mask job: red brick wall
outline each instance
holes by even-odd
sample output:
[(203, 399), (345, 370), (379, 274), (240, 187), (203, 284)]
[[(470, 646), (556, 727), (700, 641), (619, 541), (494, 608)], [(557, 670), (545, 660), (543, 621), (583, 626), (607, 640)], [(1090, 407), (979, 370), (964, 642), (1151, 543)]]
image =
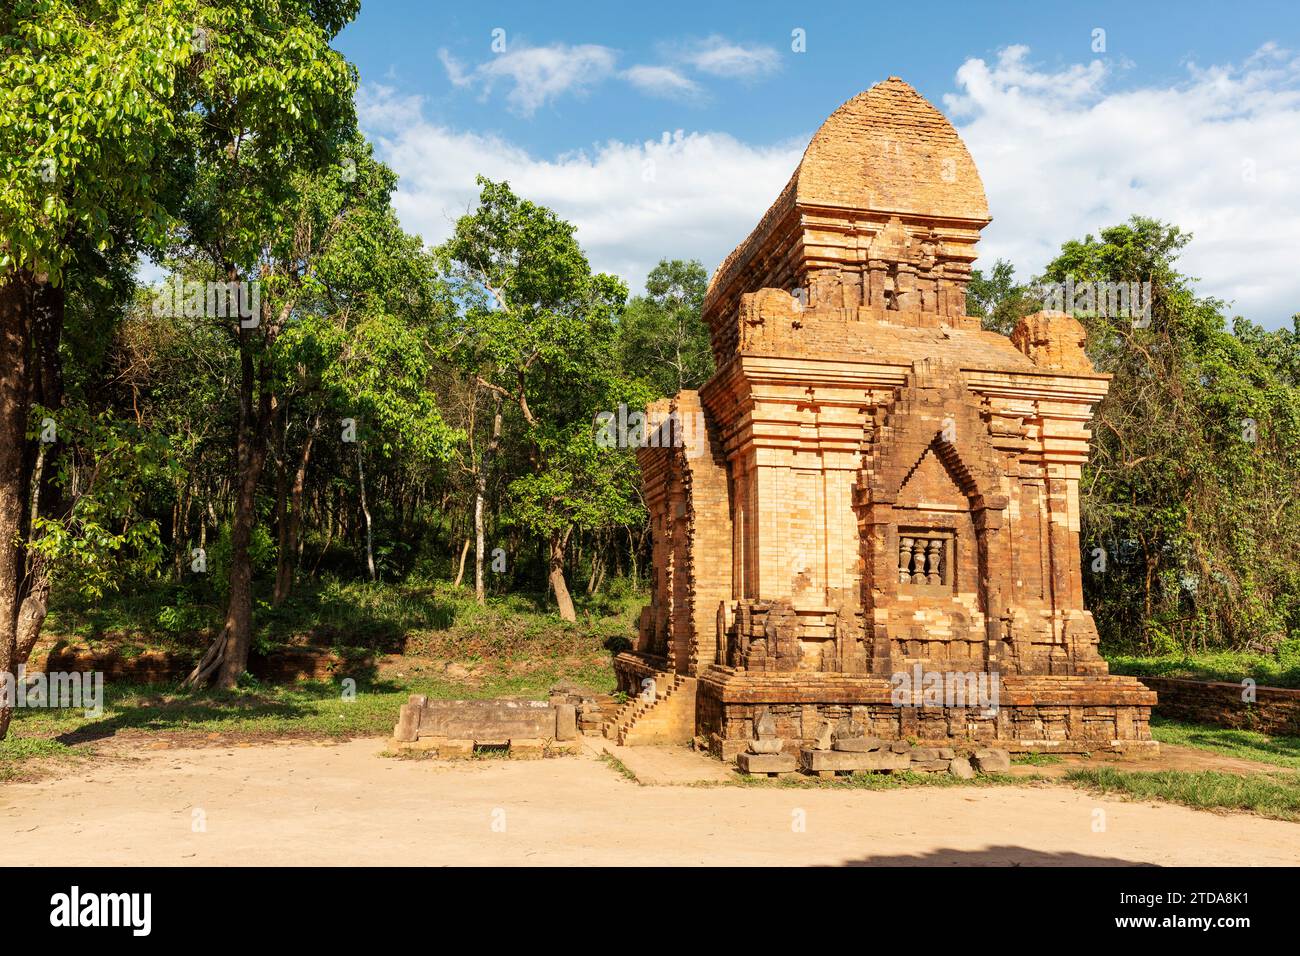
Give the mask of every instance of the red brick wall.
[[(70, 651), (65, 649), (51, 652), (42, 658), (34, 655), (27, 672), (103, 672), (107, 681), (131, 684), (147, 684), (179, 682), (193, 669), (193, 662), (185, 657), (167, 652), (150, 651), (134, 656), (124, 657), (112, 652), (97, 654), (82, 650)], [(280, 650), (266, 657), (254, 654), (250, 657), (249, 668), (251, 673), (260, 679), (276, 682), (291, 682), (297, 680), (328, 680), (364, 669), (327, 651), (305, 648)]]
[(1300, 736), (1300, 689), (1256, 686), (1254, 703), (1242, 701), (1244, 689), (1241, 683), (1213, 682), (1167, 678), (1141, 677), (1141, 682), (1158, 694), (1159, 700), (1154, 712), (1157, 716), (1234, 728), (1257, 730), (1271, 734)]

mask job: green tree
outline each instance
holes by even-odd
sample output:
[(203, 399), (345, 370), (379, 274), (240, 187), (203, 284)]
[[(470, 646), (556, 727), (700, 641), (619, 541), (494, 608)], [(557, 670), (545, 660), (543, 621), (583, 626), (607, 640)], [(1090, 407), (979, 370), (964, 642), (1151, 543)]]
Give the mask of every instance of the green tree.
[(1300, 393), (1283, 370), (1290, 362), (1284, 339), (1238, 319), (1235, 334), (1228, 330), (1221, 301), (1195, 296), (1191, 280), (1176, 269), (1177, 254), (1192, 238), (1174, 226), (1136, 216), (1128, 222), (1065, 244), (1045, 272), (1044, 281), (1150, 282), (1150, 316), (1079, 314), (1088, 331), (1088, 349), (1098, 370), (1112, 375), (1110, 392), (1096, 412), (1094, 451), (1081, 481), (1084, 548), (1101, 548), (1106, 560), (1097, 564), (1089, 554), (1083, 566), (1103, 568), (1084, 579), (1103, 638), (1114, 647), (1138, 642), (1148, 652), (1217, 645), (1274, 647), (1300, 629), (1300, 548), (1300, 506), (1294, 499), (1300, 448)]
[(969, 314), (981, 318), (983, 328), (1009, 336), (1021, 318), (1038, 310), (1041, 302), (1032, 289), (1017, 283), (1014, 277), (1014, 267), (1007, 261), (998, 259), (986, 277), (980, 269), (972, 269), (967, 291), (967, 309)]
[[(167, 217), (159, 195), (172, 159), (167, 152), (175, 124), (178, 79), (189, 60), (193, 5), (185, 2), (16, 0), (0, 11), (0, 269), (0, 673), (12, 673), (34, 646), (45, 618), (52, 561), (76, 549), (66, 502), (53, 486), (53, 477), (68, 472), (60, 460), (67, 447), (61, 439), (41, 448), (31, 414), (36, 404), (57, 421), (63, 408), (62, 342), (70, 266), (119, 256), (139, 241), (159, 236)], [(59, 523), (58, 546), (34, 547), (44, 519)], [(0, 707), (0, 737), (6, 732), (11, 712)]]
[(435, 347), (443, 316), (451, 307), (437, 262), (424, 251), (420, 238), (403, 232), (390, 203), (397, 176), (372, 158), (370, 146), (359, 138), (344, 151), (345, 178), (333, 171), (302, 176), (299, 222), (307, 229), (314, 223), (333, 222), (346, 209), (330, 242), (321, 249), (312, 269), (303, 277), (304, 297), (276, 346), (280, 403), (278, 449), (287, 450), (292, 422), (298, 420), (298, 448), (292, 465), (282, 453), (277, 478), (278, 567), (274, 601), (280, 604), (291, 589), (301, 527), (306, 470), (324, 425), (351, 419), (359, 425), (351, 454), (357, 465), (357, 491), (367, 529), (366, 561), (369, 574), (375, 576), (372, 520), (364, 482), (364, 447), (392, 466), (447, 461), (458, 435), (444, 423), (435, 385), (444, 372)]
[(300, 220), (302, 173), (322, 170), (336, 161), (354, 131), (354, 69), (328, 44), (356, 11), (355, 1), (246, 2), (200, 8), (201, 47), (193, 85), (194, 101), (184, 131), (187, 154), (193, 156), (194, 172), (183, 209), (182, 254), (207, 269), (210, 281), (259, 284), (257, 316), (225, 316), (239, 355), (238, 422), (235, 435), (234, 496), (231, 527), (228, 607), (221, 632), (190, 678), (197, 683), (211, 676), (222, 687), (232, 687), (245, 671), (252, 634), (252, 567), (249, 550), (254, 529), (257, 491), (278, 420), (275, 342), (310, 290), (307, 280), (316, 258), (332, 240), (346, 212), (341, 208), (329, 219)]
[(709, 277), (699, 261), (660, 260), (647, 277), (645, 295), (632, 297), (620, 322), (620, 351), (622, 368), (627, 375), (647, 382), (657, 397), (675, 395), (679, 390), (698, 388), (712, 373), (714, 368), (709, 330), (702, 319), (701, 313)]
[(519, 505), (518, 519), (546, 542), (548, 583), (564, 620), (577, 618), (565, 575), (566, 552), (573, 529), (603, 510), (618, 483), (591, 475), (601, 465), (617, 470), (619, 453), (596, 453), (593, 423), (599, 411), (615, 407), (629, 390), (615, 363), (618, 316), (626, 301), (626, 287), (613, 276), (594, 274), (574, 235), (574, 228), (551, 211), (514, 195), (508, 184), (478, 178), (481, 189), (478, 208), (458, 221), (444, 252), (453, 265), (464, 310), (450, 334), (449, 357), (472, 381), (518, 411), (529, 472), (513, 480), (510, 491)]

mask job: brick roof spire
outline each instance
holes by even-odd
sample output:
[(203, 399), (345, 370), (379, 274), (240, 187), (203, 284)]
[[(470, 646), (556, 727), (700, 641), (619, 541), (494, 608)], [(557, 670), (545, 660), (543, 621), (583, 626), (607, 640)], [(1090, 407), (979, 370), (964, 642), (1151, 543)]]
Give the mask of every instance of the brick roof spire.
[[(788, 261), (795, 280), (804, 281), (810, 269), (829, 264), (811, 262), (826, 250), (811, 247), (792, 225), (811, 216), (833, 214), (862, 226), (864, 243), (884, 224), (895, 218), (911, 237), (937, 230), (946, 237), (948, 254), (972, 261), (978, 232), (991, 220), (983, 185), (971, 155), (950, 122), (909, 84), (893, 76), (845, 102), (818, 128), (787, 185), (751, 234), (725, 259), (712, 278), (704, 307), (707, 316), (736, 308), (738, 294), (777, 284), (775, 263)], [(845, 248), (847, 266), (854, 250)]]

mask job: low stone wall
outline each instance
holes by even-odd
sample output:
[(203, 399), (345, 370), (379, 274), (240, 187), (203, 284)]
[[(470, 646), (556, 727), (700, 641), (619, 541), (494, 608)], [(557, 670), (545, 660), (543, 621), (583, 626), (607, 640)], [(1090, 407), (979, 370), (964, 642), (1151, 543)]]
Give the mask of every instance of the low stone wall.
[(1248, 729), (1276, 735), (1300, 736), (1300, 689), (1255, 686), (1253, 702), (1242, 698), (1247, 689), (1240, 683), (1200, 681), (1174, 678), (1140, 677), (1141, 682), (1158, 694), (1158, 701), (1154, 713), (1162, 717), (1239, 729)]
[[(193, 668), (194, 662), (185, 656), (163, 651), (149, 651), (126, 657), (116, 652), (97, 653), (82, 649), (56, 648), (34, 654), (26, 667), (28, 673), (73, 672), (103, 672), (106, 681), (130, 684), (163, 684), (180, 682)], [(254, 654), (250, 656), (249, 671), (260, 680), (282, 683), (304, 680), (328, 680), (349, 675), (367, 665), (370, 661), (352, 661), (325, 650), (310, 648), (286, 648), (265, 656)]]
[(301, 680), (328, 681), (332, 679), (353, 676), (373, 666), (373, 658), (345, 658), (328, 651), (312, 648), (285, 648), (264, 656), (254, 654), (250, 656), (249, 672), (259, 679), (279, 683), (286, 683)]
[(151, 651), (124, 657), (115, 652), (97, 653), (81, 650), (57, 649), (41, 655), (34, 655), (27, 665), (27, 673), (78, 672), (101, 672), (109, 683), (162, 684), (180, 682), (195, 666), (189, 659), (169, 652)]

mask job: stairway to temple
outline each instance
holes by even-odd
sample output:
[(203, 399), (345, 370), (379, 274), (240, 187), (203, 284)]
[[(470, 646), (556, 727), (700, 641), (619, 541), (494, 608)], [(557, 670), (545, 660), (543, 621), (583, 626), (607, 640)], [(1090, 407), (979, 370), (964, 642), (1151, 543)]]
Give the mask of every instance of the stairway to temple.
[(603, 727), (604, 737), (625, 746), (668, 744), (687, 744), (693, 739), (695, 723), (696, 678), (665, 672), (657, 672), (654, 677), (657, 692), (652, 702), (638, 695), (623, 705)]

